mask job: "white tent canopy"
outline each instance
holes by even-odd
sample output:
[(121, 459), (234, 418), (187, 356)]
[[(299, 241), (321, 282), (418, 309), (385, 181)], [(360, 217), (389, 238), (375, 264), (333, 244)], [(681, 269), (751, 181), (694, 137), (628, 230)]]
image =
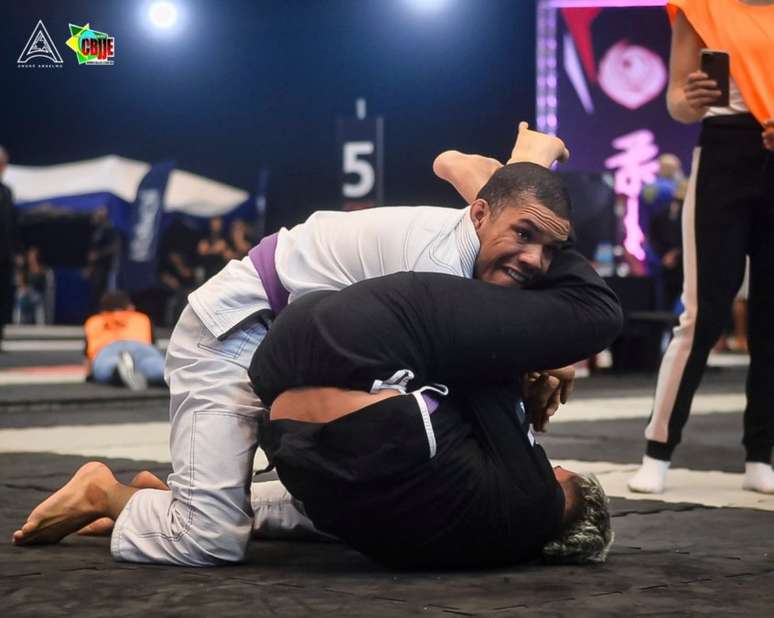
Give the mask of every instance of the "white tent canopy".
[[(134, 201), (140, 181), (151, 168), (150, 164), (113, 155), (93, 159), (50, 166), (28, 166), (8, 165), (3, 181), (12, 189), (16, 203), (34, 202), (62, 197), (101, 192), (108, 192), (130, 203)], [(201, 176), (175, 169), (171, 174), (165, 195), (165, 212), (180, 211), (194, 216), (209, 217), (224, 215), (247, 200), (250, 194), (242, 190)]]

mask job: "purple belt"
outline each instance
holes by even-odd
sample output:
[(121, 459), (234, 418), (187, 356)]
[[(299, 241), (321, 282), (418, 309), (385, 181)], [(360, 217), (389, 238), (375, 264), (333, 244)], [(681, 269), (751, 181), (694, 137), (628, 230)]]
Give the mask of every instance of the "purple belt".
[(260, 243), (251, 249), (248, 254), (262, 282), (271, 309), (276, 317), (288, 304), (289, 293), (282, 285), (276, 271), (275, 255), (278, 238), (278, 232), (263, 238)]
[(427, 408), (429, 414), (433, 414), (438, 407), (439, 406), (439, 402), (436, 395), (423, 392), (422, 391), (421, 395), (424, 400), (426, 404)]

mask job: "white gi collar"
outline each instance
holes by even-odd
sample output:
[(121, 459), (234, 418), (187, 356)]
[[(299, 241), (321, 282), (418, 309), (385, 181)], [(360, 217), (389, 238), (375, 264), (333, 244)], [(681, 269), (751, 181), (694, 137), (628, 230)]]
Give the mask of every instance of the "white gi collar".
[(468, 278), (473, 278), (474, 274), (475, 263), (480, 247), (480, 243), (472, 221), (470, 217), (470, 206), (464, 210), (464, 214), (455, 229), (455, 235), (460, 257), (463, 275)]

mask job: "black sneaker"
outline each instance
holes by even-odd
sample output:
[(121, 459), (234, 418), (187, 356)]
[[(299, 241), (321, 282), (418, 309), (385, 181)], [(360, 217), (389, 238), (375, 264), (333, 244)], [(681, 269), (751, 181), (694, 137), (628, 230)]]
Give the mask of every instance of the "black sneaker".
[(147, 380), (145, 376), (135, 370), (133, 358), (129, 352), (125, 351), (119, 354), (117, 369), (119, 376), (124, 385), (134, 392), (147, 389)]

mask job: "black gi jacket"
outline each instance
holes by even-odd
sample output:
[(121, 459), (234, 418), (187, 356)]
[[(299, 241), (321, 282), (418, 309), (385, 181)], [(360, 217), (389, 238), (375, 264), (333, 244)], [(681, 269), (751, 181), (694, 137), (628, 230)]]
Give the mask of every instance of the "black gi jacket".
[(431, 417), (438, 452), (430, 459), (423, 420), (412, 396), (391, 398), (325, 425), (284, 420), (271, 422), (261, 440), (289, 491), (301, 500), (317, 528), (335, 535), (376, 560), (400, 567), (468, 567), (507, 564), (535, 558), (544, 544), (559, 533), (565, 498), (541, 447), (533, 447), (516, 418), (514, 381), (523, 371), (562, 366), (591, 355), (609, 345), (621, 328), (621, 312), (616, 298), (581, 255), (566, 249), (555, 258), (548, 275), (530, 289), (506, 288), (436, 273), (400, 273), (355, 284), (342, 291), (310, 293), (283, 310), (256, 352), (249, 373), (256, 392), (268, 406), (283, 391), (296, 386), (333, 386), (368, 391), (375, 379), (385, 380), (398, 370), (409, 369), (416, 375), (409, 389), (440, 381), (452, 389)]

